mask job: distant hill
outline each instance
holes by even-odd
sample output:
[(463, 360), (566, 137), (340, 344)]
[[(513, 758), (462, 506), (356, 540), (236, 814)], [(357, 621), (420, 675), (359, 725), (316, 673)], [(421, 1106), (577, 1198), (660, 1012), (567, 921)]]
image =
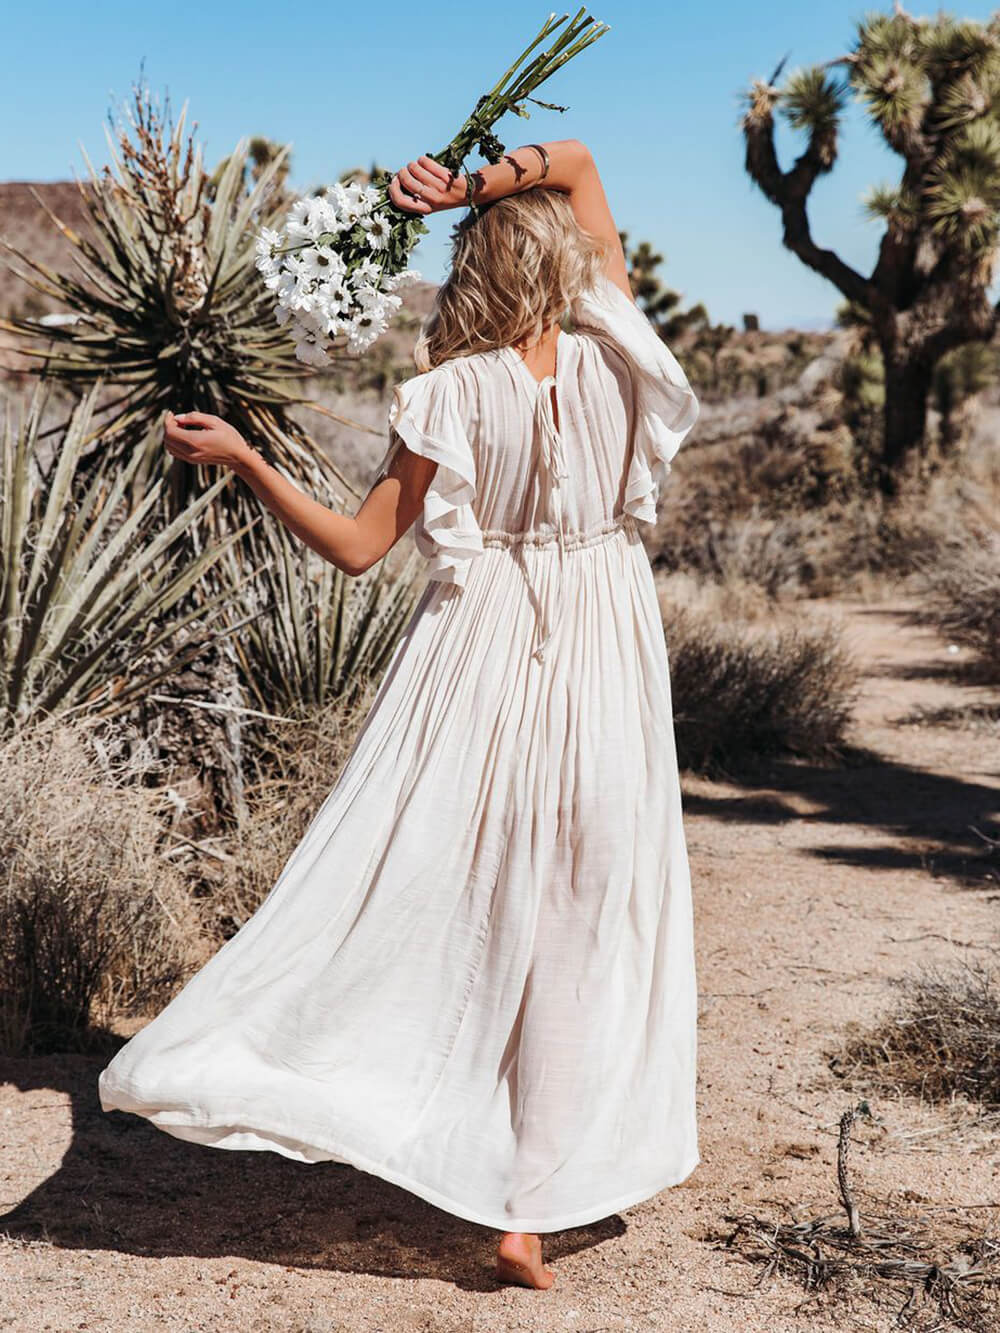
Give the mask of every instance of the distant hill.
[[(71, 261), (72, 247), (50, 220), (45, 210), (35, 197), (36, 192), (50, 210), (74, 231), (87, 235), (91, 229), (81, 189), (75, 182), (38, 183), (24, 182), (0, 182), (0, 237), (48, 268), (61, 272)], [(0, 266), (0, 317), (48, 313), (58, 308), (54, 301), (37, 293), (8, 270), (5, 263)], [(13, 260), (7, 251), (0, 250), (0, 259)], [(84, 192), (91, 187), (83, 185)]]

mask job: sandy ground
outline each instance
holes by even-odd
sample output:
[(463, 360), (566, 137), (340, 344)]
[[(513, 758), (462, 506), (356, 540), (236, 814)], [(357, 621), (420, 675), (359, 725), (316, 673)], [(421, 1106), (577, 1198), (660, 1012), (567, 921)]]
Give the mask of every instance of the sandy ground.
[[(70, 1056), (6, 1063), (0, 1100), (0, 1328), (20, 1330), (261, 1330), (470, 1333), (645, 1330), (798, 1333), (805, 1329), (892, 1330), (892, 1303), (879, 1307), (864, 1298), (802, 1307), (802, 1289), (781, 1277), (755, 1288), (756, 1271), (717, 1241), (745, 1210), (776, 1221), (836, 1212), (835, 1157), (838, 1118), (857, 1097), (831, 1074), (827, 1061), (851, 1020), (868, 1023), (893, 1000), (888, 980), (926, 962), (985, 956), (1000, 923), (998, 863), (972, 829), (996, 834), (1000, 792), (995, 738), (980, 730), (897, 724), (913, 708), (953, 705), (985, 694), (955, 678), (956, 658), (932, 632), (907, 625), (904, 604), (821, 604), (813, 614), (837, 618), (866, 673), (856, 735), (871, 757), (846, 770), (779, 764), (768, 787), (751, 788), (687, 779), (683, 791), (695, 891), (700, 993), (700, 1115), (702, 1162), (686, 1183), (600, 1223), (546, 1238), (545, 1254), (558, 1276), (548, 1293), (498, 1286), (490, 1272), (497, 1233), (456, 1220), (387, 1183), (337, 1164), (300, 1165), (274, 1155), (215, 1151), (177, 1141), (136, 1117), (99, 1111), (95, 1080), (103, 1060)], [(997, 1233), (997, 1142), (971, 1118), (905, 1101), (874, 1098), (877, 1124), (858, 1128), (851, 1160), (862, 1215), (889, 1202)]]

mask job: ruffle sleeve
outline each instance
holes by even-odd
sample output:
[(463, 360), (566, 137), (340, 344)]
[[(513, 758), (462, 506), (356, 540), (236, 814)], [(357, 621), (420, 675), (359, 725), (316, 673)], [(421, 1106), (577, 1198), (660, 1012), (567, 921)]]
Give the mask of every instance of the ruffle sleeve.
[(414, 453), (438, 463), (415, 528), (416, 547), (429, 560), (428, 577), (464, 586), (471, 561), (483, 550), (482, 532), (473, 509), (477, 483), (475, 458), (460, 411), (460, 388), (451, 365), (446, 363), (396, 386), (389, 410), (389, 445), (375, 473), (374, 482), (384, 477), (402, 441)]
[(574, 324), (610, 341), (626, 359), (630, 369), (634, 395), (633, 450), (626, 479), (625, 510), (639, 520), (656, 522), (658, 501), (675, 453), (699, 416), (699, 402), (680, 365), (641, 310), (612, 282), (602, 274), (594, 285), (575, 299), (570, 309)]

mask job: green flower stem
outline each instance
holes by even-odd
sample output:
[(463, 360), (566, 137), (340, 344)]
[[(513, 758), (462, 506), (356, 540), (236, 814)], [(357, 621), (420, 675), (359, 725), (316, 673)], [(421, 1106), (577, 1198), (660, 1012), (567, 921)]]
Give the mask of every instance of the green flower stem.
[[(608, 25), (594, 20), (582, 7), (564, 28), (569, 15), (550, 16), (531, 43), (522, 51), (489, 92), (482, 96), (457, 133), (446, 147), (430, 156), (456, 174), (476, 146), (490, 138), (494, 124), (511, 109), (523, 116), (528, 115), (519, 105), (558, 69), (609, 30)], [(374, 206), (373, 211), (383, 208), (411, 218), (409, 210), (399, 210), (389, 197), (387, 184), (380, 188), (384, 198)], [(549, 49), (541, 51), (524, 69), (524, 62), (547, 37), (562, 27)], [(497, 139), (491, 161), (498, 161), (506, 149)]]
[[(439, 163), (457, 175), (465, 161), (476, 147), (490, 163), (499, 162), (507, 149), (493, 133), (493, 127), (509, 110), (526, 119), (529, 115), (523, 103), (551, 75), (609, 30), (608, 25), (594, 20), (582, 7), (575, 15), (549, 16), (532, 42), (520, 54), (491, 89), (480, 98), (452, 140), (442, 151), (430, 155)], [(378, 290), (388, 269), (391, 274), (402, 270), (420, 235), (428, 230), (417, 213), (397, 206), (388, 195), (389, 181), (384, 179), (375, 188), (377, 192), (372, 212), (386, 211), (390, 215), (389, 238), (378, 259)], [(339, 233), (324, 232), (315, 239), (278, 248), (273, 254), (286, 254), (328, 243), (345, 244), (348, 252), (361, 249), (363, 241), (348, 234), (342, 239)], [(346, 267), (348, 277), (362, 260), (355, 255)], [(536, 49), (555, 33), (551, 44), (534, 55)], [(543, 103), (559, 111), (567, 109)], [(362, 258), (372, 258), (369, 251)]]
[(479, 102), (450, 143), (433, 157), (451, 170), (458, 170), (475, 145), (486, 137), (503, 114), (513, 109), (563, 65), (609, 30), (608, 25), (597, 22), (581, 8), (548, 49), (542, 52), (518, 75), (522, 65), (534, 49), (553, 31), (565, 23), (568, 15), (555, 19), (548, 19), (534, 40), (513, 63), (496, 84)]

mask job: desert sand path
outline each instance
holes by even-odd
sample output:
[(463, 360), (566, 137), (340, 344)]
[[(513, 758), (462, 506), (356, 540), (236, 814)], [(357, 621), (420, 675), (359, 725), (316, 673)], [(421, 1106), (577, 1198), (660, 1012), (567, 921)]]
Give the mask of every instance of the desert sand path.
[[(699, 967), (701, 1164), (685, 1184), (601, 1223), (551, 1238), (545, 1248), (558, 1280), (547, 1294), (497, 1286), (490, 1272), (496, 1233), (465, 1224), (374, 1178), (334, 1164), (307, 1166), (266, 1154), (214, 1152), (175, 1140), (134, 1117), (101, 1114), (96, 1095), (97, 1058), (70, 1056), (5, 1062), (0, 1097), (0, 1330), (209, 1330), (395, 1333), (618, 1332), (800, 1333), (801, 1329), (891, 1329), (893, 1320), (865, 1305), (795, 1312), (803, 1293), (784, 1278), (756, 1291), (753, 1270), (712, 1242), (728, 1216), (750, 1211), (779, 1221), (787, 1204), (809, 1216), (837, 1210), (833, 1168), (838, 1117), (855, 1099), (831, 1074), (826, 1060), (850, 1019), (866, 1022), (893, 999), (887, 980), (925, 962), (984, 955), (998, 941), (1000, 860), (972, 829), (997, 836), (1000, 795), (996, 740), (985, 731), (893, 723), (916, 707), (941, 708), (986, 694), (955, 679), (956, 656), (930, 631), (907, 624), (905, 604), (824, 603), (810, 614), (836, 617), (866, 673), (856, 741), (872, 753), (844, 770), (781, 763), (766, 788), (685, 780), (685, 808), (696, 901)], [(916, 1103), (874, 1099), (879, 1124), (858, 1129), (852, 1161), (860, 1207), (893, 1196), (941, 1206), (997, 1203), (998, 1150), (988, 1135)], [(985, 1227), (1000, 1214), (987, 1208), (976, 1212)]]

